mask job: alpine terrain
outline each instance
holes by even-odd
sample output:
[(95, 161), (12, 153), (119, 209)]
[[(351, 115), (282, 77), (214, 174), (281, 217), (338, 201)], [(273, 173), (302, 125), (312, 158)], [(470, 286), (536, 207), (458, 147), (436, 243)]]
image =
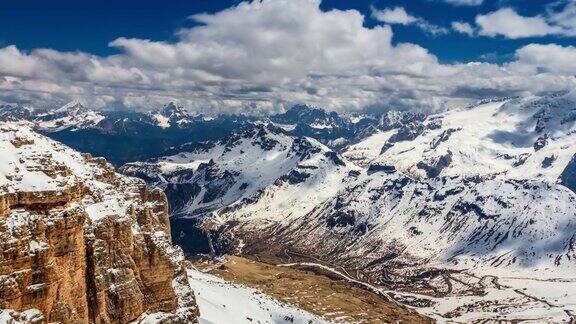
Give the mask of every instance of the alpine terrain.
[[(273, 263), (330, 272), (440, 320), (467, 321), (489, 319), (509, 320), (570, 321), (576, 314), (575, 284), (576, 190), (576, 92), (571, 91), (547, 96), (490, 100), (428, 116), (396, 112), (380, 115), (343, 116), (324, 113), (328, 118), (314, 121), (309, 128), (323, 131), (301, 133), (295, 132), (302, 117), (290, 120), (290, 114), (322, 114), (320, 110), (298, 106), (283, 115), (263, 120), (252, 128), (216, 141), (194, 142), (172, 150), (168, 155), (144, 162), (128, 163), (120, 169), (124, 173), (142, 178), (165, 191), (170, 202), (174, 241), (190, 254), (199, 252), (192, 242), (205, 246), (204, 253), (235, 253), (258, 257)], [(349, 132), (329, 140), (324, 129), (342, 130), (343, 119), (351, 129), (358, 123), (370, 124), (365, 133)]]
[(5, 1), (0, 1), (0, 324), (285, 324), (576, 323), (576, 0), (383, 0), (69, 1)]
[(182, 250), (171, 243), (168, 203), (162, 190), (149, 188), (144, 181), (118, 174), (105, 159), (79, 153), (32, 130), (27, 123), (3, 122), (0, 126), (0, 267), (0, 323), (215, 323), (227, 318), (255, 318), (263, 322), (294, 321), (310, 323), (324, 323), (322, 318), (244, 286), (236, 285), (203, 273), (186, 261)]

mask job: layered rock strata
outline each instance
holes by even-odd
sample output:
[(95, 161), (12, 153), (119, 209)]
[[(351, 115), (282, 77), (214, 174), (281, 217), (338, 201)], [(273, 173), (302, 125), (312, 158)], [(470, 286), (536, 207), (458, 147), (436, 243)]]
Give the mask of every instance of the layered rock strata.
[(161, 190), (150, 190), (143, 181), (115, 174), (113, 167), (103, 159), (83, 155), (33, 132), (27, 128), (12, 124), (0, 124), (0, 310), (0, 319), (7, 316), (18, 322), (103, 323), (125, 323), (147, 319), (160, 322), (183, 323), (194, 322), (197, 316), (194, 296), (187, 282), (182, 251), (171, 244), (166, 197)]

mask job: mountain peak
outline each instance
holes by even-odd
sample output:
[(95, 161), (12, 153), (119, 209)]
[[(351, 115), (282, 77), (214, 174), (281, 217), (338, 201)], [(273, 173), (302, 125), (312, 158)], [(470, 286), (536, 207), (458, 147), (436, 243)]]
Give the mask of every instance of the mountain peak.
[(149, 113), (156, 122), (157, 125), (163, 128), (167, 128), (176, 125), (181, 126), (179, 125), (190, 123), (191, 121), (191, 114), (182, 106), (178, 105), (174, 102), (170, 102), (159, 109)]
[(159, 111), (163, 116), (169, 117), (179, 115), (177, 116), (183, 115), (187, 115), (189, 114), (187, 110), (182, 106), (178, 105), (174, 102), (170, 102), (162, 107)]
[(71, 113), (76, 113), (81, 112), (86, 110), (86, 109), (79, 100), (74, 100), (52, 111), (54, 114), (67, 112), (73, 114)]
[(284, 113), (273, 116), (271, 119), (276, 122), (284, 124), (318, 124), (327, 125), (340, 122), (340, 116), (335, 112), (327, 112), (323, 109), (304, 104), (299, 104), (292, 107)]

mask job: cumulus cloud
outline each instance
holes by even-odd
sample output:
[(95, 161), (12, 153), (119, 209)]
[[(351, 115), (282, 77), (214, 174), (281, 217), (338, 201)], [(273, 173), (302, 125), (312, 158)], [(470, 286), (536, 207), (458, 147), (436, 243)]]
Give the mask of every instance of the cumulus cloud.
[(465, 34), (469, 36), (473, 36), (475, 31), (474, 30), (474, 29), (469, 23), (465, 22), (460, 22), (456, 21), (451, 24), (453, 30), (459, 33)]
[(502, 8), (497, 11), (489, 13), (485, 15), (478, 15), (476, 18), (476, 22), (480, 29), (480, 34), (486, 36), (496, 36), (500, 35), (513, 39), (529, 37), (542, 36), (559, 33), (562, 30), (557, 27), (552, 26), (547, 23), (544, 17), (540, 16), (530, 17), (525, 17), (520, 15), (514, 10), (510, 8)]
[(243, 3), (214, 14), (195, 15), (190, 18), (200, 25), (178, 31), (175, 43), (131, 38), (118, 38), (109, 44), (120, 50), (119, 54), (104, 57), (80, 52), (68, 53), (42, 48), (25, 53), (14, 46), (0, 47), (0, 100), (23, 102), (40, 106), (50, 106), (72, 99), (79, 99), (95, 107), (123, 106), (140, 109), (152, 109), (174, 99), (195, 111), (214, 113), (255, 113), (279, 111), (293, 104), (305, 102), (335, 110), (355, 110), (367, 107), (387, 107), (405, 109), (436, 109), (490, 95), (530, 93), (535, 94), (575, 87), (575, 77), (562, 72), (553, 53), (563, 48), (570, 56), (573, 50), (569, 47), (525, 48), (519, 50), (513, 63), (502, 65), (483, 63), (441, 64), (436, 57), (421, 46), (408, 43), (392, 43), (393, 33), (389, 26), (364, 27), (364, 15), (354, 10), (338, 10), (322, 11), (319, 0), (259, 0)]
[(409, 14), (406, 11), (403, 7), (386, 8), (381, 10), (372, 7), (371, 10), (373, 18), (381, 22), (389, 24), (414, 25), (424, 31), (433, 35), (437, 35), (449, 33), (447, 29), (440, 26), (435, 25), (420, 17), (416, 17)]
[(532, 37), (540, 37), (550, 35), (568, 36), (566, 37), (576, 36), (576, 1), (571, 0), (563, 4), (560, 9), (551, 9), (544, 15), (539, 15), (531, 17), (523, 16), (519, 14), (512, 8), (502, 8), (496, 11), (483, 15), (476, 16), (476, 23), (480, 30), (478, 34), (491, 37), (498, 36), (503, 36), (507, 38), (514, 39)]
[(412, 24), (418, 21), (418, 18), (415, 17), (408, 14), (403, 7), (398, 7), (380, 10), (375, 9), (377, 8), (372, 7), (372, 16), (379, 21), (391, 24), (400, 24), (405, 25)]
[(528, 73), (532, 74), (537, 73), (551, 73), (559, 75), (564, 75), (568, 76), (572, 75), (576, 75), (576, 47), (570, 46), (565, 47), (554, 44), (549, 44), (545, 45), (539, 44), (530, 44), (518, 50), (516, 54), (518, 61), (510, 65), (516, 69), (522, 69), (524, 73)]

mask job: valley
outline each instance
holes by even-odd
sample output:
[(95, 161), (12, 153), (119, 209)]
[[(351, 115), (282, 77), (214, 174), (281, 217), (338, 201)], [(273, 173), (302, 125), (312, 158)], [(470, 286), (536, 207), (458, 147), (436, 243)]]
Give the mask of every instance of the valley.
[(484, 324), (576, 324), (576, 0), (357, 0), (79, 1), (0, 1), (0, 324)]
[(432, 321), (410, 309), (376, 294), (365, 290), (328, 273), (316, 273), (316, 269), (293, 269), (289, 267), (280, 267), (241, 257), (227, 255), (216, 263), (203, 261), (194, 262), (198, 268), (233, 282), (256, 288), (286, 303), (292, 304), (323, 317), (331, 323), (432, 323)]
[[(266, 262), (262, 262), (262, 256), (250, 256), (244, 257), (227, 255), (217, 260), (201, 259), (195, 261), (195, 266), (205, 272), (213, 274), (228, 281), (257, 289), (280, 300), (316, 314), (334, 323), (427, 323), (432, 322), (463, 323), (491, 321), (514, 322), (572, 322), (575, 318), (574, 290), (576, 286), (576, 279), (551, 279), (547, 280), (489, 275), (479, 277), (467, 272), (454, 273), (445, 277), (450, 284), (450, 290), (435, 296), (414, 292), (407, 289), (401, 291), (363, 281), (353, 272), (336, 266), (327, 265), (318, 259), (314, 262), (269, 263), (272, 259), (281, 262), (281, 259), (269, 257)], [(306, 259), (301, 256), (292, 256), (298, 259)]]
[[(353, 322), (401, 321), (478, 322), (494, 320), (505, 321), (568, 322), (574, 320), (576, 297), (572, 292), (576, 279), (574, 261), (576, 257), (576, 197), (574, 183), (574, 161), (576, 154), (576, 97), (573, 91), (538, 97), (493, 99), (431, 115), (392, 111), (382, 114), (342, 115), (307, 106), (296, 106), (284, 113), (261, 118), (241, 119), (192, 115), (171, 104), (158, 111), (138, 114), (120, 122), (137, 135), (142, 131), (173, 139), (174, 132), (184, 133), (228, 122), (227, 132), (210, 139), (188, 135), (197, 140), (150, 147), (147, 159), (135, 153), (117, 170), (125, 176), (139, 178), (164, 192), (170, 216), (170, 237), (189, 260), (221, 260), (195, 264), (198, 268), (227, 280), (226, 284), (198, 275), (198, 289), (213, 289), (257, 296), (259, 291), (290, 307), (330, 321)], [(87, 131), (98, 137), (120, 136), (114, 114), (92, 112), (73, 103), (52, 114), (45, 113), (19, 120), (16, 107), (2, 115), (9, 125), (17, 124), (65, 141)], [(212, 295), (203, 305), (212, 305), (218, 296)], [(258, 290), (237, 289), (236, 284)], [(69, 123), (87, 116), (86, 122)], [(113, 157), (120, 148), (109, 148)], [(57, 123), (45, 116), (57, 116)], [(217, 316), (223, 309), (209, 313)]]

